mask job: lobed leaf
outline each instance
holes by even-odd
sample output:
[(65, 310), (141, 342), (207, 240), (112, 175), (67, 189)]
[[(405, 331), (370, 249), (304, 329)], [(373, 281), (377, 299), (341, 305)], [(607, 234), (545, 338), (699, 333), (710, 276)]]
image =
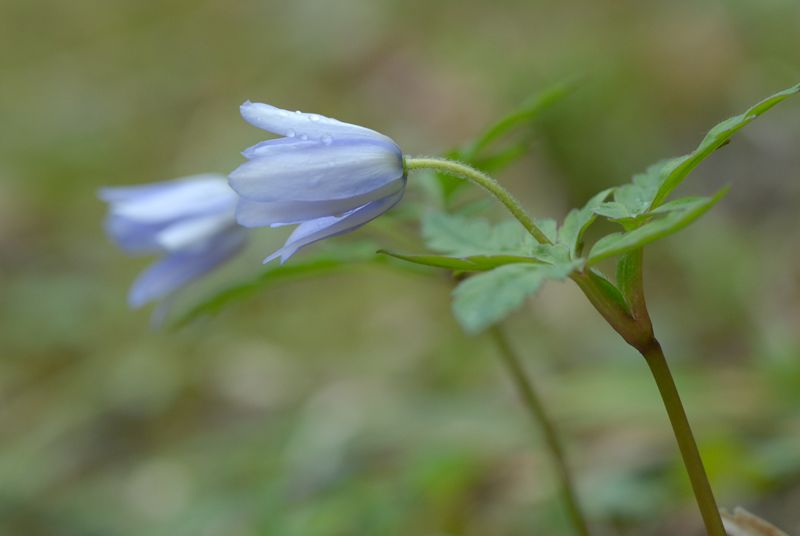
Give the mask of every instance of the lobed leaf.
[(516, 220), (507, 220), (493, 226), (484, 218), (467, 218), (462, 216), (443, 213), (433, 213), (423, 218), (422, 233), (427, 246), (432, 250), (458, 257), (465, 257), (477, 255), (495, 255), (500, 254), (529, 256), (536, 242)]
[(577, 258), (581, 252), (583, 235), (596, 218), (596, 208), (603, 204), (612, 189), (607, 189), (596, 194), (580, 209), (572, 209), (567, 215), (557, 234), (557, 241), (567, 247), (569, 258)]
[(588, 264), (592, 265), (604, 259), (629, 252), (676, 232), (687, 226), (706, 212), (727, 193), (729, 189), (725, 188), (712, 197), (698, 197), (680, 200), (680, 202), (671, 206), (664, 216), (650, 221), (642, 226), (628, 232), (610, 234), (597, 241), (594, 245), (588, 257)]
[(504, 266), (466, 279), (454, 290), (453, 310), (456, 318), (466, 331), (475, 333), (502, 319), (520, 306), (527, 297), (537, 291), (546, 280), (563, 280), (578, 267), (578, 263), (571, 262), (557, 265), (513, 264)]
[(718, 124), (710, 130), (697, 148), (692, 152), (684, 156), (664, 162), (660, 167), (658, 177), (658, 187), (653, 194), (648, 206), (650, 210), (662, 204), (666, 198), (688, 175), (692, 170), (711, 154), (730, 140), (733, 135), (760, 115), (789, 97), (800, 92), (800, 84), (799, 84), (768, 97), (741, 114), (727, 119)]

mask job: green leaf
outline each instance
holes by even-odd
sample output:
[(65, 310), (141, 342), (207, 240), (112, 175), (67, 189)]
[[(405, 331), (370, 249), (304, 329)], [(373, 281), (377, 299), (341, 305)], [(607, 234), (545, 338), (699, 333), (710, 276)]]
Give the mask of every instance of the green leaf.
[(506, 255), (486, 256), (472, 256), (463, 258), (431, 255), (406, 255), (392, 252), (385, 250), (379, 250), (378, 253), (416, 264), (440, 268), (444, 268), (459, 272), (488, 271), (503, 265), (520, 263), (535, 264), (539, 262), (533, 258)]
[(791, 96), (800, 92), (800, 83), (765, 99), (741, 114), (727, 119), (714, 127), (710, 130), (700, 144), (693, 152), (681, 157), (670, 160), (664, 163), (659, 172), (658, 188), (653, 195), (649, 205), (650, 209), (660, 206), (666, 198), (688, 175), (695, 167), (716, 150), (729, 141), (736, 132), (751, 122), (757, 117), (779, 103)]
[(536, 226), (541, 230), (550, 241), (554, 243), (557, 242), (557, 223), (554, 219), (548, 218), (534, 218)]
[(630, 220), (635, 218), (636, 214), (631, 212), (628, 206), (618, 201), (613, 201), (609, 202), (605, 202), (594, 208), (593, 212), (596, 215), (602, 216), (612, 221), (617, 221)]
[(618, 305), (627, 312), (630, 312), (629, 305), (621, 290), (608, 280), (602, 272), (601, 272), (593, 268), (587, 271), (590, 277), (596, 284), (598, 289), (609, 299)]
[[(487, 147), (518, 127), (529, 124), (548, 108), (562, 99), (577, 85), (576, 80), (559, 83), (533, 95), (518, 109), (495, 122), (471, 142), (458, 149), (451, 149), (442, 155), (448, 159), (460, 161), (487, 172), (496, 171), (508, 165), (522, 156), (528, 151), (530, 143), (527, 139), (489, 154), (483, 154)], [(470, 182), (441, 173), (436, 173), (435, 177), (438, 188), (438, 196), (445, 208), (450, 206), (457, 193), (470, 184)]]
[(192, 307), (170, 324), (173, 329), (181, 328), (202, 317), (215, 315), (231, 304), (244, 300), (270, 286), (281, 282), (315, 275), (335, 270), (344, 266), (375, 261), (379, 259), (375, 252), (375, 246), (370, 243), (349, 244), (350, 247), (339, 247), (312, 258), (304, 259), (283, 265), (273, 265), (265, 271), (249, 281), (229, 286), (215, 293)]
[(495, 172), (504, 168), (527, 153), (531, 145), (527, 140), (513, 145), (486, 156), (475, 157), (469, 164), (487, 173)]
[(465, 257), (477, 255), (510, 255), (529, 256), (536, 242), (516, 220), (507, 220), (493, 226), (487, 220), (480, 218), (468, 218), (461, 216), (442, 213), (433, 213), (423, 219), (422, 233), (428, 247), (435, 251), (458, 257)]
[(584, 234), (589, 227), (596, 219), (596, 209), (601, 206), (610, 193), (612, 189), (606, 189), (593, 196), (582, 209), (572, 209), (567, 215), (561, 227), (558, 232), (558, 241), (568, 248), (570, 258), (575, 258), (579, 255), (582, 248), (582, 239)]
[(547, 279), (563, 280), (577, 267), (576, 262), (559, 265), (533, 265), (519, 264), (507, 265), (466, 279), (454, 291), (453, 309), (456, 318), (465, 330), (471, 333), (475, 333), (500, 320), (520, 306), (527, 297), (537, 291)]
[(712, 197), (693, 198), (689, 200), (682, 200), (661, 218), (653, 220), (631, 231), (624, 233), (615, 233), (604, 237), (594, 244), (588, 259), (588, 265), (594, 264), (604, 259), (631, 251), (681, 230), (698, 218), (708, 210), (727, 193), (729, 188), (725, 188)]
[(530, 97), (519, 109), (503, 117), (488, 128), (471, 143), (461, 151), (462, 157), (469, 163), (475, 158), (478, 153), (495, 141), (521, 124), (528, 123), (539, 116), (542, 112), (569, 94), (576, 86), (576, 80), (558, 83), (551, 87)]

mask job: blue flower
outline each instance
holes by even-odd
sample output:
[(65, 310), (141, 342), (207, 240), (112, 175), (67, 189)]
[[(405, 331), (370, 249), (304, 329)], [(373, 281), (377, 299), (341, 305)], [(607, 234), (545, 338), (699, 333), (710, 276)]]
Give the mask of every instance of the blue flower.
[(248, 160), (228, 176), (230, 184), (240, 197), (236, 212), (237, 221), (245, 227), (276, 226), (299, 224), (282, 247), (264, 260), (265, 264), (278, 256), (284, 262), (299, 249), (317, 241), (354, 230), (392, 208), (402, 197), (406, 181), (402, 152), (392, 139), (372, 130), (319, 115), (286, 111), (266, 104), (246, 102), (240, 107), (243, 118), (252, 125), (283, 137), (262, 142), (242, 152)]
[(105, 224), (106, 232), (122, 249), (131, 254), (163, 254), (162, 258), (145, 270), (136, 280), (129, 291), (128, 300), (131, 307), (138, 308), (146, 303), (168, 297), (193, 280), (205, 274), (236, 254), (244, 245), (247, 232), (235, 222), (236, 194), (228, 185), (225, 177), (220, 175), (199, 175), (175, 180), (139, 186), (103, 188), (98, 196), (109, 204), (109, 211)]

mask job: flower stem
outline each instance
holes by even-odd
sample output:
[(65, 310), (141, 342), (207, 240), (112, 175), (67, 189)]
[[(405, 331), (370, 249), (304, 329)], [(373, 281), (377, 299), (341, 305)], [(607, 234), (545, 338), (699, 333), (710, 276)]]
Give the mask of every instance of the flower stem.
[(429, 169), (463, 179), (472, 181), (485, 189), (500, 201), (523, 226), (539, 243), (546, 244), (552, 243), (545, 234), (535, 223), (515, 198), (496, 181), (488, 175), (475, 168), (463, 163), (438, 157), (406, 157), (404, 163), (407, 171), (419, 169)]
[(659, 343), (654, 338), (651, 345), (642, 352), (656, 382), (668, 415), (686, 469), (688, 473), (693, 491), (707, 531), (709, 536), (726, 536), (727, 534), (723, 526), (718, 507), (686, 414), (662, 349)]
[(655, 336), (644, 293), (643, 276), (643, 253), (640, 249), (624, 256), (620, 261), (618, 278), (627, 306), (623, 307), (601, 292), (596, 281), (584, 275), (573, 278), (593, 304), (609, 323), (627, 342), (644, 356), (656, 383), (671, 424), (708, 536), (726, 536), (720, 515), (694, 436), (663, 351)]
[(490, 333), (496, 344), (501, 358), (513, 381), (526, 408), (543, 433), (545, 443), (560, 484), (560, 492), (570, 518), (577, 534), (581, 536), (589, 536), (588, 525), (579, 503), (570, 471), (567, 465), (564, 450), (553, 423), (546, 411), (541, 400), (532, 383), (527, 376), (521, 363), (502, 330), (496, 326), (491, 329)]

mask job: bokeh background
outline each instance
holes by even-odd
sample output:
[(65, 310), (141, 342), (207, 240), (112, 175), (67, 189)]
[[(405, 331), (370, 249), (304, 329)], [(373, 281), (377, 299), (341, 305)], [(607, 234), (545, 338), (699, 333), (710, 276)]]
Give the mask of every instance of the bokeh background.
[[(4, 0), (0, 5), (0, 535), (487, 535), (570, 534), (538, 434), (521, 408), (489, 339), (464, 335), (450, 317), (448, 279), (366, 263), (272, 285), (222, 312), (178, 330), (151, 330), (147, 312), (126, 309), (125, 289), (149, 260), (125, 258), (103, 235), (98, 186), (147, 182), (208, 171), (228, 172), (242, 161), (238, 152), (263, 137), (238, 117), (238, 105), (247, 98), (329, 115), (387, 132), (409, 153), (435, 154), (462, 143), (535, 91), (574, 74), (586, 75), (578, 90), (540, 117), (531, 153), (499, 176), (538, 216), (558, 217), (602, 187), (620, 184), (655, 160), (689, 151), (714, 123), (799, 80), (800, 5), (794, 0), (638, 1), (589, 0), (429, 1), (416, 0), (260, 1)], [(721, 504), (744, 506), (796, 534), (800, 532), (800, 218), (800, 102), (789, 101), (756, 122), (694, 173), (684, 192), (709, 192), (728, 182), (734, 191), (695, 227), (648, 249), (647, 284), (654, 321), (671, 360)], [(504, 326), (562, 429), (584, 501), (600, 535), (699, 535), (698, 519), (665, 416), (644, 363), (607, 327), (574, 287), (551, 284)], [(183, 307), (226, 285), (264, 271), (258, 260), (286, 235), (263, 229), (241, 259), (185, 293)], [(385, 240), (369, 225), (348, 239)], [(416, 225), (404, 221), (405, 240), (418, 244)], [(409, 199), (423, 199), (413, 179)]]

